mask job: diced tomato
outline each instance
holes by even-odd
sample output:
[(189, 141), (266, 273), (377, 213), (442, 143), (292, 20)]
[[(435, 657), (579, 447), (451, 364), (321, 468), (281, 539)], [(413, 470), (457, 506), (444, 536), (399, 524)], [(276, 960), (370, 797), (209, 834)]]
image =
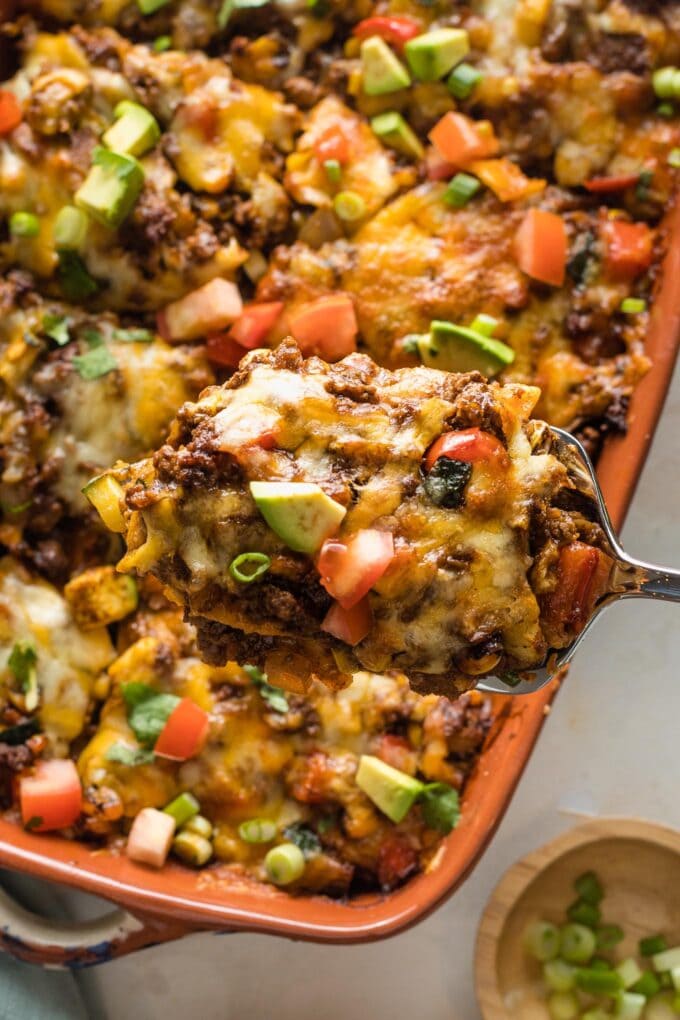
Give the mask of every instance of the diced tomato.
[(395, 768), (408, 773), (413, 761), (413, 750), (406, 738), (395, 734), (382, 734), (378, 740), (376, 755), (388, 764)]
[(197, 755), (204, 745), (209, 729), (209, 715), (190, 698), (184, 697), (171, 713), (154, 747), (155, 755), (177, 761), (184, 761)]
[(515, 236), (515, 247), (519, 268), (525, 273), (535, 279), (554, 286), (561, 286), (565, 279), (567, 256), (567, 235), (564, 220), (557, 214), (541, 209), (531, 209), (526, 214)]
[(429, 472), (440, 457), (444, 457), (470, 463), (486, 460), (496, 459), (503, 463), (507, 463), (508, 457), (507, 452), (501, 442), (494, 436), (477, 428), (471, 428), (463, 430), (446, 433), (440, 437), (430, 446), (425, 456), (425, 469)]
[(11, 92), (4, 89), (0, 89), (0, 137), (9, 133), (21, 123), (22, 119), (22, 109), (15, 95)]
[(351, 145), (346, 133), (339, 124), (332, 124), (324, 130), (320, 136), (313, 142), (313, 147), (316, 158), (321, 164), (327, 160), (337, 160), (341, 165), (349, 162), (351, 155)]
[(507, 158), (488, 160), (474, 160), (468, 167), (469, 171), (476, 176), (503, 202), (509, 202), (518, 200), (540, 192), (545, 189), (547, 182), (543, 179), (527, 177), (517, 165)]
[(388, 834), (380, 846), (378, 857), (378, 878), (382, 887), (387, 890), (393, 888), (410, 875), (418, 866), (418, 857), (415, 849), (411, 846), (406, 837), (396, 834)]
[(318, 566), (321, 583), (332, 597), (336, 599), (343, 609), (350, 609), (362, 599), (385, 572), (395, 554), (392, 533), (373, 529), (364, 529), (351, 537), (347, 543), (331, 538), (323, 543), (318, 559)]
[(238, 343), (227, 333), (219, 333), (208, 336), (206, 343), (206, 355), (209, 360), (217, 364), (232, 368), (237, 368), (241, 360), (248, 351)]
[(447, 161), (457, 167), (464, 166), (473, 160), (494, 156), (498, 150), (499, 144), (489, 121), (474, 121), (463, 114), (447, 112), (437, 123), (428, 136), (442, 157)]
[(144, 808), (136, 816), (127, 839), (126, 854), (131, 860), (157, 868), (161, 868), (165, 864), (175, 832), (175, 819), (169, 814), (153, 808)]
[(321, 629), (352, 646), (356, 645), (366, 637), (370, 630), (372, 623), (372, 615), (368, 598), (366, 597), (350, 609), (345, 609), (337, 602), (333, 603), (321, 625)]
[(331, 789), (335, 775), (332, 761), (324, 751), (313, 751), (298, 763), (293, 772), (294, 779), (291, 791), (294, 799), (303, 803), (318, 804), (330, 799)]
[(610, 275), (618, 280), (630, 280), (648, 268), (652, 259), (652, 232), (645, 223), (631, 223), (624, 220), (606, 220), (602, 225), (602, 232), (606, 247), (606, 268)]
[(290, 330), (305, 355), (317, 354), (328, 361), (336, 361), (356, 351), (356, 338), (358, 327), (352, 299), (348, 294), (338, 293), (319, 298), (302, 306), (291, 314), (289, 321)]
[(620, 191), (637, 184), (640, 178), (639, 173), (625, 175), (596, 177), (584, 182), (584, 186), (590, 193), (606, 193)]
[(546, 619), (574, 631), (579, 632), (586, 625), (597, 600), (606, 588), (610, 570), (610, 561), (597, 549), (584, 543), (576, 541), (562, 548), (559, 557), (556, 588), (545, 598), (544, 611)]
[(244, 310), (239, 291), (235, 284), (220, 278), (215, 278), (206, 284), (167, 306), (157, 317), (159, 333), (168, 341), (173, 342), (197, 339), (222, 330), (236, 321)]
[(456, 166), (444, 159), (434, 146), (427, 147), (425, 155), (425, 165), (427, 178), (430, 180), (447, 180), (454, 176), (456, 172)]
[(414, 19), (407, 16), (375, 16), (363, 19), (353, 28), (353, 35), (362, 40), (377, 35), (386, 41), (400, 48), (411, 39), (422, 33), (422, 28), (420, 23)]
[(278, 318), (283, 308), (283, 302), (267, 302), (265, 303), (255, 303), (245, 306), (241, 315), (230, 329), (229, 334), (233, 340), (248, 350), (261, 346), (268, 333)]
[(22, 776), (19, 782), (19, 792), (22, 820), (24, 825), (32, 831), (42, 832), (64, 828), (73, 824), (81, 814), (82, 789), (76, 766), (70, 759), (55, 759), (38, 762), (32, 775)]

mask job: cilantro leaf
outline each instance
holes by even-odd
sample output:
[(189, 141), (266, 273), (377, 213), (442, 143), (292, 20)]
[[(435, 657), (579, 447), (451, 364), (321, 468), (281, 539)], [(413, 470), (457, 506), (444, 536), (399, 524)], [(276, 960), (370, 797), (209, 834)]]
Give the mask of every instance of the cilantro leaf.
[(66, 298), (71, 301), (81, 301), (97, 292), (99, 288), (98, 284), (89, 273), (81, 258), (77, 253), (70, 251), (59, 251), (58, 256), (59, 262), (58, 271), (59, 283)]
[(426, 825), (446, 834), (456, 827), (460, 816), (458, 791), (442, 781), (425, 785), (418, 798)]
[(322, 851), (322, 846), (315, 832), (301, 822), (295, 822), (285, 828), (283, 832), (285, 838), (296, 845), (303, 853), (306, 858)]
[(152, 331), (144, 328), (117, 328), (112, 331), (112, 338), (117, 341), (122, 342), (126, 342), (149, 343), (153, 341), (154, 335)]
[(35, 672), (35, 668), (37, 661), (37, 652), (32, 641), (28, 640), (22, 640), (15, 643), (10, 654), (7, 664), (22, 690), (26, 691), (31, 683), (31, 674)]
[(110, 351), (104, 346), (94, 346), (83, 355), (78, 355), (73, 358), (73, 366), (82, 378), (89, 381), (99, 378), (118, 368), (118, 363)]
[(42, 323), (42, 327), (45, 335), (52, 339), (60, 346), (64, 346), (70, 342), (70, 338), (68, 319), (64, 316), (57, 315), (52, 313), (47, 313), (43, 316)]
[(286, 694), (283, 690), (268, 683), (267, 675), (253, 665), (247, 664), (242, 667), (253, 683), (258, 689), (259, 694), (270, 708), (275, 711), (281, 713), (286, 713), (289, 709), (289, 705)]
[(97, 348), (103, 346), (104, 342), (104, 337), (97, 329), (91, 328), (86, 328), (83, 332), (83, 337), (90, 348)]
[(152, 750), (141, 748), (133, 748), (121, 742), (116, 742), (108, 748), (105, 756), (107, 760), (130, 766), (134, 766), (151, 763), (154, 759), (154, 754)]
[(154, 746), (170, 715), (179, 703), (181, 699), (171, 694), (158, 692), (147, 684), (136, 682), (123, 684), (121, 689), (127, 708), (129, 724), (140, 744), (146, 747)]

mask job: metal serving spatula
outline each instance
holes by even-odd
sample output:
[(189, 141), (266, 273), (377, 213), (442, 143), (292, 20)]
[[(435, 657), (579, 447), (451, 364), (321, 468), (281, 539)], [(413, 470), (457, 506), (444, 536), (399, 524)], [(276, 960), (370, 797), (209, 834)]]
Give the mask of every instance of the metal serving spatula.
[(512, 686), (498, 677), (486, 676), (475, 687), (484, 692), (523, 695), (538, 691), (553, 679), (560, 669), (569, 663), (582, 639), (604, 609), (622, 598), (643, 597), (675, 602), (680, 601), (680, 572), (656, 566), (634, 559), (622, 549), (612, 525), (591, 461), (581, 443), (572, 435), (558, 428), (551, 427), (553, 442), (551, 450), (566, 467), (577, 489), (591, 500), (594, 520), (599, 523), (606, 537), (607, 545), (605, 549), (613, 560), (607, 591), (599, 599), (587, 624), (570, 645), (550, 653), (542, 667), (525, 674), (528, 678)]

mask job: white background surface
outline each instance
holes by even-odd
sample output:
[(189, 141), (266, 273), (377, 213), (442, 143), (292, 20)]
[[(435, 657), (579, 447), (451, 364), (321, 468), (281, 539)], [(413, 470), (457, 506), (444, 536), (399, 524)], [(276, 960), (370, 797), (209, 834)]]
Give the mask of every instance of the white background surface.
[[(355, 947), (323, 947), (255, 935), (200, 935), (140, 953), (89, 972), (99, 1004), (92, 1004), (93, 1016), (110, 1020), (313, 1020), (398, 1020), (409, 1016), (424, 1020), (481, 1020), (474, 998), (472, 975), (473, 946), (479, 915), (496, 882), (511, 863), (578, 820), (573, 813), (638, 815), (680, 827), (678, 787), (678, 704), (680, 700), (680, 606), (633, 601), (614, 607), (589, 636), (552, 711), (518, 791), (489, 850), (463, 888), (431, 918), (405, 934), (379, 944)], [(637, 556), (680, 566), (680, 453), (680, 371), (677, 376), (624, 532), (624, 544)]]

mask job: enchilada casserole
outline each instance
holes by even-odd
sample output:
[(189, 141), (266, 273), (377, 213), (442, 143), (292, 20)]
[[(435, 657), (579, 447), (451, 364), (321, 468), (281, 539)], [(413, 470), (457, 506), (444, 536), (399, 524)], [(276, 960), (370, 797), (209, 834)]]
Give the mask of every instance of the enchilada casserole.
[[(233, 615), (204, 622), (212, 569), (198, 558), (215, 449), (185, 451), (239, 393), (246, 395), (242, 422), (253, 422), (248, 389), (264, 371), (288, 372), (302, 399), (286, 411), (288, 430), (313, 420), (305, 400), (315, 380), (337, 380), (326, 422), (383, 406), (400, 378), (414, 414), (431, 398), (452, 404), (418, 451), (419, 492), (393, 533), (397, 553), (408, 531), (421, 552), (433, 521), (417, 532), (425, 482), (442, 497), (448, 465), (422, 475), (421, 454), (443, 433), (479, 429), (500, 444), (511, 463), (550, 462), (535, 417), (577, 431), (594, 453), (608, 432), (625, 428), (628, 398), (646, 369), (644, 339), (665, 243), (664, 220), (680, 167), (680, 4), (628, 0), (479, 0), (474, 2), (233, 0), (7, 0), (1, 6), (0, 231), (0, 542), (0, 770), (4, 806), (35, 831), (59, 830), (159, 867), (169, 853), (193, 867), (208, 864), (298, 890), (344, 895), (366, 888), (390, 888), (436, 860), (437, 845), (457, 819), (457, 798), (492, 725), (493, 705), (473, 690), (455, 701), (411, 691), (393, 654), (399, 626), (374, 612), (391, 641), (365, 658), (337, 636), (315, 646), (311, 681), (296, 593), (303, 587), (316, 634), (334, 596), (298, 569), (303, 554), (283, 550), (248, 504), (246, 518), (266, 544), (223, 551), (227, 567), (243, 553), (259, 552), (274, 564), (254, 579), (252, 557), (219, 585), (297, 642), (284, 690), (275, 682), (286, 670), (233, 630)], [(526, 602), (543, 619), (533, 639), (559, 645), (580, 624), (600, 568), (597, 533), (548, 470), (516, 521), (500, 496), (495, 511), (527, 560), (508, 558)], [(145, 547), (146, 525), (160, 505), (195, 517), (195, 559), (167, 555), (157, 580), (146, 570), (170, 551), (146, 546), (147, 562), (117, 572), (126, 531), (132, 557)], [(508, 634), (465, 632), (454, 666), (429, 665), (462, 689), (492, 660), (509, 674), (526, 662)], [(479, 466), (474, 464), (460, 509), (433, 506), (447, 529), (478, 524)], [(277, 450), (261, 448), (237, 483), (296, 479), (272, 465)], [(347, 453), (336, 485), (366, 484), (375, 472)], [(322, 490), (338, 462), (325, 434), (315, 447)], [(412, 620), (439, 634), (422, 598)], [(452, 553), (446, 583), (467, 575)], [(490, 427), (483, 410), (506, 416), (507, 429)], [(343, 662), (363, 669), (345, 689)], [(221, 451), (225, 479), (238, 458)], [(357, 528), (376, 531), (377, 508)], [(365, 396), (355, 402), (347, 391), (359, 380)], [(375, 583), (397, 585), (394, 566)], [(382, 423), (386, 447), (396, 434)], [(173, 498), (153, 503), (163, 487)]]

